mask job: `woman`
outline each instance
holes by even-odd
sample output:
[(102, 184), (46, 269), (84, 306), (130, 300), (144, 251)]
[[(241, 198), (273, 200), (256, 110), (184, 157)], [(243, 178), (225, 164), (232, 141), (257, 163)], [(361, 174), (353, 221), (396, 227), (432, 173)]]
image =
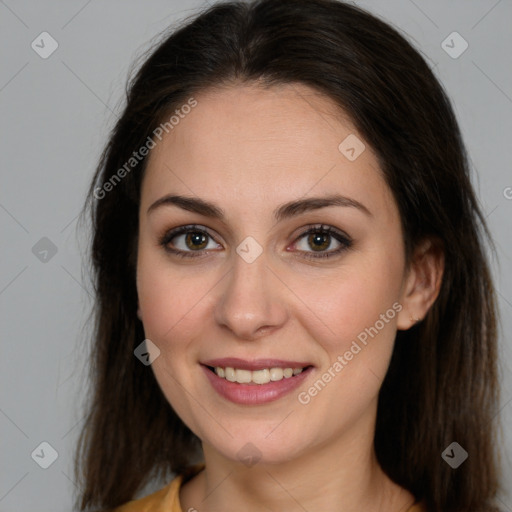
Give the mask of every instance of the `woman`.
[[(126, 105), (104, 152), (88, 196), (94, 231), (92, 253), (98, 298), (93, 369), (93, 394), (78, 453), (77, 473), (84, 483), (79, 510), (154, 511), (304, 510), (315, 511), (495, 511), (494, 499), (498, 488), (494, 418), (497, 401), (495, 296), (483, 244), (488, 232), (471, 185), (465, 150), (450, 103), (425, 61), (396, 30), (355, 6), (329, 0), (266, 1), (216, 4), (170, 35), (150, 54), (130, 86)], [(137, 492), (155, 477), (167, 482), (159, 491), (135, 500)]]

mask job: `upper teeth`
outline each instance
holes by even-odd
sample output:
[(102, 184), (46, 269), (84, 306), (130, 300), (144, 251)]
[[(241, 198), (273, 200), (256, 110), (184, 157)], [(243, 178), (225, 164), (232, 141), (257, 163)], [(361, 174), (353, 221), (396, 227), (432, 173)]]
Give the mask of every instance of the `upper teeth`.
[(265, 384), (271, 381), (279, 381), (285, 378), (289, 378), (302, 372), (304, 368), (272, 368), (253, 371), (228, 367), (224, 368), (220, 367), (215, 367), (215, 373), (220, 377), (232, 382), (236, 382), (242, 384), (250, 383), (261, 384)]

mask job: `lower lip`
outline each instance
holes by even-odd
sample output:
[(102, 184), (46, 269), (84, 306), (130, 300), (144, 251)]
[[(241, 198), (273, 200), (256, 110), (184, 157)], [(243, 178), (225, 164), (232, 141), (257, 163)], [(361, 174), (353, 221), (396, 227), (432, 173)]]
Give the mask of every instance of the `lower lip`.
[(208, 379), (215, 391), (224, 398), (234, 403), (248, 405), (259, 405), (274, 401), (288, 394), (300, 386), (314, 368), (310, 366), (297, 375), (277, 381), (272, 381), (266, 384), (241, 384), (221, 378), (207, 367), (203, 365), (201, 365)]

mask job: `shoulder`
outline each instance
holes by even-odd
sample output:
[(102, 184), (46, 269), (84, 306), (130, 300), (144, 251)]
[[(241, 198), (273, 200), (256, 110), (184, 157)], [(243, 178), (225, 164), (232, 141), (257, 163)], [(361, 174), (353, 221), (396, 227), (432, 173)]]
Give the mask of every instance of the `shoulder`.
[(169, 483), (166, 486), (155, 492), (142, 498), (130, 501), (121, 506), (116, 508), (111, 512), (182, 512), (179, 500), (179, 494), (182, 483), (194, 474), (198, 473), (205, 466), (201, 464), (190, 468), (185, 473), (178, 475)]
[(416, 503), (410, 508), (405, 512), (427, 512), (427, 510), (424, 504), (422, 503)]
[(168, 502), (172, 502), (174, 497), (178, 496), (181, 483), (181, 476), (177, 476), (167, 485), (161, 489), (153, 493), (142, 498), (130, 501), (112, 511), (115, 512), (157, 512), (161, 510), (165, 510), (169, 512), (181, 512), (180, 509), (171, 508)]
[(149, 495), (139, 499), (130, 501), (113, 510), (113, 512), (182, 512), (180, 504), (180, 491), (182, 483), (198, 473), (204, 468), (204, 464), (198, 464), (189, 468), (183, 473), (177, 476), (163, 488)]

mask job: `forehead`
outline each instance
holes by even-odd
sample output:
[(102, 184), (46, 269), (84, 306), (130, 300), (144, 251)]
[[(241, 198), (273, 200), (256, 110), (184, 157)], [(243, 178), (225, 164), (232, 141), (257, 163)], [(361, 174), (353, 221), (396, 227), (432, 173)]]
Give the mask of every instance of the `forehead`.
[(240, 85), (207, 91), (193, 96), (198, 104), (186, 114), (163, 137), (151, 151), (143, 184), (142, 206), (169, 192), (192, 195), (215, 200), (229, 206), (257, 205), (263, 211), (294, 198), (339, 192), (361, 202), (379, 203), (392, 201), (391, 194), (383, 178), (374, 153), (357, 133), (349, 119), (333, 101), (305, 85), (293, 84), (265, 88), (253, 85)]

